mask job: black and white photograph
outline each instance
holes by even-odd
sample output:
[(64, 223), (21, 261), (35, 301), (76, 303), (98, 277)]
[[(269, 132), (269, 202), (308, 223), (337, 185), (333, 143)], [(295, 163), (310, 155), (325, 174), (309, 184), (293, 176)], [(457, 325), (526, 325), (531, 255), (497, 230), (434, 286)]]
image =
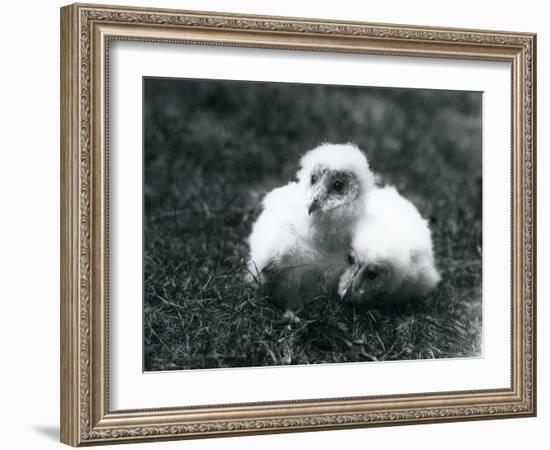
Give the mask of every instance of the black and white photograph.
[[(266, 448), (331, 448), (356, 443), (378, 447), (475, 448), (481, 445), (523, 449), (526, 437), (541, 434), (539, 376), (545, 362), (536, 355), (545, 330), (540, 323), (541, 241), (537, 177), (541, 180), (538, 136), (542, 15), (509, 6), (464, 5), (449, 12), (398, 0), (397, 5), (300, 4), (239, 6), (232, 2), (217, 9), (202, 5), (64, 5), (50, 18), (43, 10), (38, 19), (54, 27), (43, 36), (54, 43), (58, 59), (32, 45), (25, 52), (58, 64), (50, 74), (28, 67), (31, 77), (13, 92), (24, 124), (6, 144), (6, 154), (23, 157), (21, 164), (7, 164), (8, 174), (27, 190), (30, 198), (6, 209), (5, 224), (28, 232), (6, 234), (15, 252), (9, 267), (21, 267), (21, 277), (8, 279), (8, 327), (13, 349), (3, 360), (32, 377), (21, 402), (15, 390), (10, 415), (55, 416), (59, 441), (72, 446), (143, 443), (164, 448), (170, 441), (221, 438), (215, 442)], [(27, 304), (19, 294), (30, 288), (40, 297), (56, 258), (38, 258), (34, 239), (58, 252), (58, 308), (35, 301), (35, 321), (22, 321), (16, 311)], [(29, 101), (42, 79), (49, 81), (39, 92), (55, 94), (60, 113), (29, 121)], [(29, 150), (47, 156), (46, 139), (53, 129), (59, 142), (58, 168), (29, 163)], [(38, 182), (36, 170), (58, 176), (54, 207), (39, 198), (53, 183)], [(48, 323), (55, 329), (59, 355), (43, 352)], [(42, 226), (54, 214), (59, 233), (52, 242)], [(20, 196), (15, 182), (7, 181), (8, 200)], [(37, 441), (27, 432), (11, 434), (27, 443)], [(44, 377), (53, 363), (55, 387)], [(35, 408), (40, 395), (48, 395), (45, 408)], [(31, 344), (31, 352), (22, 350), (21, 338)]]
[(249, 81), (144, 77), (143, 82), (143, 224), (143, 369), (147, 372), (175, 370), (392, 361), (479, 357), (483, 355), (482, 326), (482, 92), (469, 91), (263, 82)]

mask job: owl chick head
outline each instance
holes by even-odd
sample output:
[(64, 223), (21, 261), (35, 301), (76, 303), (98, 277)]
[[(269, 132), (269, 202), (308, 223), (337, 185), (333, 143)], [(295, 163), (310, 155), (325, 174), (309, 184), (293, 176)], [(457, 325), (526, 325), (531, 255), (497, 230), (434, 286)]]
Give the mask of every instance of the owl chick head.
[(352, 144), (322, 144), (304, 155), (300, 162), (301, 168), (297, 174), (299, 182), (305, 190), (307, 195), (307, 206), (308, 214), (323, 215), (345, 207), (349, 210), (362, 205), (358, 200), (374, 186), (374, 176), (369, 167), (367, 158), (359, 148)]
[(389, 264), (383, 261), (379, 261), (375, 263), (363, 264), (357, 262), (351, 253), (348, 260), (350, 265), (340, 278), (338, 290), (339, 295), (345, 302), (356, 303), (365, 303), (377, 299), (380, 295), (388, 290), (392, 276), (392, 270)]

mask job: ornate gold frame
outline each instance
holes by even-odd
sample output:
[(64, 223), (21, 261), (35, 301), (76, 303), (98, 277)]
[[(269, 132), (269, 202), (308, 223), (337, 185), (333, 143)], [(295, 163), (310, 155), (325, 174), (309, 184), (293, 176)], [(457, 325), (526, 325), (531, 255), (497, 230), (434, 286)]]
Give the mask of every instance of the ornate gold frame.
[[(536, 277), (536, 187), (535, 130), (536, 38), (534, 34), (272, 17), (75, 4), (61, 9), (61, 377), (61, 441), (74, 446), (135, 441), (222, 436), (511, 417), (532, 416), (536, 413), (535, 317)], [(115, 39), (206, 44), (216, 45), (446, 58), (508, 61), (512, 67), (512, 362), (512, 384), (509, 389), (302, 401), (134, 411), (110, 411), (108, 399), (107, 268), (107, 150), (108, 124), (106, 71), (110, 41)]]

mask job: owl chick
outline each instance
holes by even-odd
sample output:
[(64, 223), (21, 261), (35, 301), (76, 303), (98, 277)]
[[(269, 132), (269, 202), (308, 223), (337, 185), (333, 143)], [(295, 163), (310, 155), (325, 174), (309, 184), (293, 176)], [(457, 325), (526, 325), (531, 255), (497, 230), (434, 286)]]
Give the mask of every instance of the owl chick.
[(263, 210), (254, 224), (249, 238), (250, 254), (248, 268), (249, 274), (248, 279), (253, 280), (266, 287), (274, 301), (286, 312), (298, 312), (311, 300), (337, 292), (338, 282), (345, 268), (350, 246), (355, 229), (365, 210), (365, 198), (374, 187), (374, 178), (365, 156), (358, 147), (351, 144), (323, 144), (305, 154), (300, 161), (300, 168), (297, 173), (297, 181), (275, 189), (266, 195), (263, 201)]
[(438, 284), (440, 277), (435, 265), (432, 247), (431, 233), (427, 221), (423, 219), (414, 205), (399, 194), (394, 187), (384, 187), (375, 189), (370, 193), (363, 218), (357, 226), (348, 260), (349, 266), (341, 276), (338, 292), (341, 298), (347, 301), (358, 303), (366, 303), (383, 295), (395, 301), (424, 296)]

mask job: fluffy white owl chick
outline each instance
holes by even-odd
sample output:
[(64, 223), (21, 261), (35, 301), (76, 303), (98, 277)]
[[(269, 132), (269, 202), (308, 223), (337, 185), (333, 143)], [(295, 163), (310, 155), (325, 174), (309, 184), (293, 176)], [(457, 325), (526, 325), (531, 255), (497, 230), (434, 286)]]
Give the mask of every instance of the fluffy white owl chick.
[(436, 286), (440, 279), (434, 260), (431, 235), (427, 221), (423, 219), (414, 205), (399, 194), (393, 186), (374, 189), (368, 197), (365, 214), (358, 226), (351, 247), (349, 266), (340, 279), (338, 292), (344, 300), (359, 303), (365, 303), (384, 294), (393, 300), (406, 300), (425, 295)]
[(306, 153), (301, 159), (296, 181), (275, 189), (264, 197), (262, 212), (253, 226), (250, 238), (249, 280), (254, 280), (267, 287), (271, 296), (282, 309), (293, 312), (299, 312), (306, 303), (331, 292), (337, 293), (338, 282), (347, 265), (346, 261), (355, 227), (364, 213), (365, 198), (374, 187), (374, 178), (364, 154), (353, 144), (324, 144)]

